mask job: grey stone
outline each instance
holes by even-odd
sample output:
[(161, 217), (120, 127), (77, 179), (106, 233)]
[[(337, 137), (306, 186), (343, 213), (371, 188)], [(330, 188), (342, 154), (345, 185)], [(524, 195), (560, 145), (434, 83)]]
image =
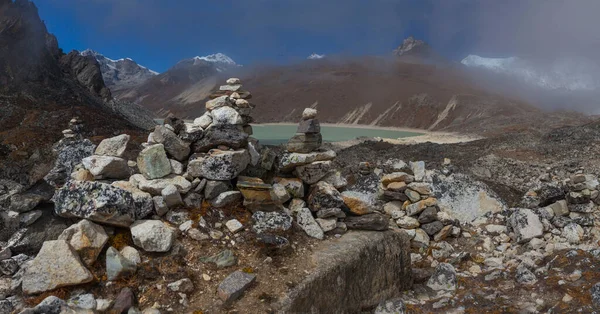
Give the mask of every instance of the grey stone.
[(200, 117), (195, 119), (194, 122), (194, 124), (199, 126), (204, 129), (208, 128), (212, 123), (212, 117), (206, 113)]
[(62, 240), (44, 242), (43, 246), (37, 256), (26, 268), (23, 277), (22, 288), (24, 293), (29, 294), (35, 294), (67, 286), (76, 285), (89, 282), (93, 280), (93, 275), (85, 268), (76, 252), (70, 246), (66, 241)]
[(127, 181), (114, 181), (111, 185), (122, 189), (130, 192), (133, 198), (135, 207), (135, 215), (136, 219), (142, 219), (148, 216), (153, 213), (154, 207), (153, 201), (152, 199), (152, 195), (137, 188), (131, 182)]
[(82, 159), (92, 155), (96, 146), (92, 142), (87, 139), (82, 140), (72, 139), (63, 139), (53, 146), (53, 150), (57, 155), (54, 166), (44, 178), (45, 181), (56, 188), (57, 188), (65, 183), (75, 168), (76, 165), (80, 164)]
[(186, 208), (200, 208), (202, 204), (203, 198), (201, 194), (190, 192), (183, 198), (183, 202)]
[(139, 252), (139, 251), (134, 248), (129, 246), (126, 246), (121, 249), (120, 254), (125, 258), (134, 264), (137, 265), (141, 262), (141, 258)]
[(211, 263), (215, 264), (219, 268), (224, 268), (236, 265), (238, 260), (233, 251), (227, 249), (222, 251), (215, 255), (208, 257), (201, 257), (199, 262), (206, 263)]
[(206, 130), (202, 139), (193, 143), (192, 147), (195, 153), (204, 153), (212, 149), (222, 145), (235, 149), (245, 148), (248, 143), (248, 134), (244, 132), (242, 126), (236, 125), (212, 125)]
[(55, 211), (59, 216), (67, 218), (82, 218), (91, 220), (95, 222), (125, 227), (129, 226), (135, 219), (135, 204), (131, 193), (125, 190), (104, 183), (96, 182), (70, 181), (57, 191), (52, 199), (55, 205)]
[(307, 208), (303, 208), (295, 213), (295, 222), (305, 233), (311, 237), (319, 239), (323, 239), (324, 235), (323, 231), (312, 215), (311, 210)]
[(82, 159), (82, 163), (85, 168), (93, 175), (97, 177), (107, 178), (114, 179), (120, 179), (127, 178), (132, 174), (126, 160), (122, 158), (118, 157), (108, 156), (100, 156), (94, 155), (89, 157)]
[(425, 224), (421, 224), (420, 228), (425, 231), (428, 235), (433, 236), (443, 229), (445, 227), (444, 226), (441, 222), (437, 221), (436, 221), (429, 223)]
[(3, 260), (10, 258), (12, 256), (12, 252), (11, 252), (10, 248), (6, 247), (8, 248), (4, 248), (0, 249), (0, 261)]
[(240, 90), (240, 88), (243, 86), (238, 84), (236, 85), (222, 85), (219, 90), (224, 91), (235, 91), (233, 92)]
[(457, 279), (456, 272), (454, 268), (451, 264), (445, 263), (440, 263), (436, 268), (433, 274), (428, 281), (427, 286), (433, 290), (438, 291), (442, 290), (447, 291), (452, 291), (456, 290), (457, 283)]
[(278, 204), (283, 204), (290, 200), (292, 198), (291, 196), (283, 185), (276, 183), (275, 184), (274, 183), (270, 192), (272, 200), (276, 202)]
[(67, 303), (70, 307), (75, 308), (87, 310), (96, 310), (97, 306), (97, 303), (95, 299), (93, 294), (82, 294), (71, 298), (67, 301)]
[(543, 226), (538, 216), (534, 212), (529, 209), (519, 208), (514, 209), (512, 215), (508, 218), (508, 223), (515, 233), (517, 237), (517, 242), (524, 243), (536, 237), (541, 237), (543, 234)]
[(207, 101), (205, 106), (208, 111), (212, 111), (212, 110), (226, 106), (230, 106), (231, 104), (229, 101), (229, 97), (225, 95), (226, 96), (221, 96), (208, 101)]
[(419, 228), (420, 224), (418, 220), (412, 217), (406, 216), (405, 216), (396, 220), (396, 224), (401, 228), (406, 229), (414, 229)]
[(243, 198), (241, 193), (238, 191), (229, 191), (220, 194), (214, 199), (210, 201), (211, 206), (218, 208), (224, 208), (222, 207), (232, 206), (236, 204), (241, 203)]
[(181, 129), (178, 133), (179, 138), (186, 142), (194, 142), (200, 140), (203, 136), (204, 135), (203, 128), (198, 125), (191, 123), (184, 123), (184, 128)]
[(140, 247), (146, 251), (151, 252), (166, 252), (170, 250), (176, 238), (176, 231), (174, 228), (170, 227), (161, 221), (155, 220), (140, 220), (132, 224), (130, 228), (132, 237), (135, 245)]
[(231, 219), (226, 222), (225, 225), (230, 232), (235, 233), (236, 233), (242, 230), (243, 228), (243, 226), (241, 222), (240, 222), (236, 219)]
[(215, 149), (210, 151), (209, 153), (201, 157), (191, 160), (188, 165), (188, 173), (194, 177), (202, 177), (211, 180), (231, 180), (235, 178), (247, 167), (250, 162), (250, 157), (247, 150), (243, 149), (234, 151), (224, 151)]
[(25, 193), (21, 194), (13, 194), (10, 198), (10, 210), (18, 213), (22, 213), (30, 211), (34, 209), (39, 204), (44, 200), (43, 196), (31, 193)]
[(355, 191), (345, 191), (341, 193), (341, 195), (343, 200), (346, 207), (352, 214), (359, 215), (363, 215), (371, 213), (374, 211), (373, 206), (374, 203), (373, 194), (369, 194)]
[(69, 313), (73, 310), (69, 308), (67, 303), (63, 300), (55, 296), (49, 296), (33, 308), (32, 309), (28, 309), (20, 313), (29, 314), (58, 314)]
[(314, 151), (320, 148), (322, 144), (322, 135), (319, 133), (297, 133), (287, 142), (286, 148), (288, 152), (297, 153), (309, 153)]
[(537, 278), (534, 273), (530, 271), (527, 267), (522, 264), (521, 264), (517, 267), (516, 274), (516, 281), (519, 283), (527, 285), (531, 285), (536, 283), (537, 282)]
[(113, 304), (113, 300), (105, 299), (96, 299), (96, 301), (97, 305), (96, 310), (101, 313), (108, 311), (112, 305)]
[(409, 162), (412, 171), (415, 178), (415, 181), (419, 182), (423, 181), (423, 180), (425, 176), (425, 163), (422, 161), (418, 161), (416, 162)]
[(343, 222), (347, 225), (348, 229), (367, 230), (384, 231), (389, 228), (389, 222), (388, 218), (383, 215), (377, 213), (373, 213), (360, 216), (351, 216), (344, 218)]
[(404, 193), (412, 203), (417, 202), (421, 200), (421, 195), (417, 192), (410, 189), (406, 189), (404, 192)]
[(194, 286), (192, 282), (189, 278), (185, 278), (169, 284), (168, 283), (167, 288), (170, 290), (174, 292), (190, 293), (194, 290)]
[(206, 185), (204, 189), (204, 195), (206, 199), (213, 199), (222, 193), (223, 193), (230, 190), (231, 188), (231, 184), (227, 181), (220, 181), (207, 180)]
[(163, 196), (156, 196), (152, 198), (153, 200), (155, 211), (158, 216), (162, 216), (166, 214), (168, 211), (169, 210), (167, 205), (162, 197)]
[(123, 288), (119, 293), (115, 299), (111, 308), (110, 313), (122, 313), (127, 311), (134, 306), (136, 300), (132, 290), (129, 288)]
[(422, 212), (421, 213), (418, 218), (419, 223), (424, 224), (432, 222), (436, 220), (437, 218), (437, 210), (436, 208), (432, 206), (433, 207), (428, 207)]
[(173, 159), (169, 159), (169, 161), (171, 165), (171, 173), (178, 175), (182, 175), (184, 172), (184, 167), (182, 163), (178, 161)]
[(191, 188), (191, 183), (182, 176), (172, 175), (159, 179), (150, 180), (146, 180), (143, 176), (135, 174), (130, 178), (130, 182), (135, 182), (139, 189), (152, 195), (161, 195), (162, 190), (169, 185), (175, 185), (181, 194), (185, 194), (189, 192)]
[(385, 301), (380, 303), (375, 310), (374, 314), (405, 314), (406, 312), (406, 306), (402, 300), (400, 299), (394, 299), (396, 300), (391, 300)]
[(15, 274), (18, 271), (19, 267), (18, 263), (15, 259), (11, 258), (0, 261), (0, 274), (6, 275), (7, 276), (11, 276)]
[(567, 203), (565, 200), (560, 200), (548, 206), (550, 208), (551, 208), (554, 213), (555, 216), (567, 216), (569, 213), (569, 211)]
[(316, 212), (317, 217), (320, 218), (329, 218), (333, 217), (340, 218), (345, 218), (346, 214), (339, 208), (325, 208), (327, 209), (322, 209)]
[(318, 120), (316, 119), (308, 119), (300, 122), (297, 129), (296, 133), (320, 133), (320, 124)]
[(600, 307), (600, 283), (596, 283), (590, 290), (590, 292), (593, 304), (598, 307)]
[(242, 117), (234, 108), (227, 106), (222, 106), (224, 107), (217, 108), (211, 111), (212, 119), (212, 125), (216, 126), (221, 125), (240, 125), (244, 124)]
[(317, 110), (312, 108), (305, 108), (302, 114), (302, 119), (305, 120), (312, 119), (316, 118), (317, 114)]
[(256, 280), (256, 276), (252, 274), (245, 273), (240, 271), (236, 271), (227, 277), (219, 284), (218, 288), (217, 293), (219, 297), (225, 304), (229, 304), (236, 300), (240, 298), (245, 290)]
[(574, 223), (568, 223), (563, 229), (562, 235), (571, 244), (579, 244), (581, 241), (584, 235), (584, 231), (582, 227), (578, 224)]
[(109, 247), (106, 253), (106, 268), (107, 280), (111, 281), (131, 276), (136, 273), (137, 268), (135, 263), (126, 258), (118, 251), (113, 247)]
[(280, 157), (278, 166), (281, 172), (290, 172), (299, 166), (307, 165), (315, 162), (322, 161), (329, 161), (335, 159), (336, 153), (331, 150), (326, 151), (322, 151), (303, 154), (304, 153), (285, 153)]
[(282, 185), (289, 194), (289, 196), (293, 197), (294, 198), (303, 198), (305, 193), (304, 192), (304, 185), (301, 179), (295, 178), (284, 178), (278, 177), (274, 179), (275, 183)]
[(187, 211), (176, 211), (172, 210), (167, 213), (165, 217), (167, 221), (175, 225), (180, 225), (188, 221), (190, 221), (190, 213)]
[(29, 226), (39, 219), (42, 215), (43, 214), (41, 210), (33, 210), (28, 212), (20, 214), (19, 217), (20, 223), (22, 227), (26, 227)]
[(57, 239), (67, 241), (72, 248), (76, 251), (83, 262), (88, 266), (94, 263), (104, 247), (108, 240), (108, 236), (103, 227), (84, 219), (64, 230)]
[(327, 219), (317, 218), (316, 221), (323, 231), (324, 232), (328, 232), (333, 230), (336, 229), (337, 225), (337, 218), (329, 219)]
[(311, 187), (307, 202), (308, 205), (311, 210), (316, 212), (324, 209), (335, 208), (341, 208), (345, 205), (344, 200), (341, 193), (331, 185), (328, 183), (321, 181)]
[(94, 153), (96, 155), (111, 156), (118, 157), (122, 157), (126, 149), (128, 143), (130, 139), (130, 136), (126, 134), (123, 134), (118, 136), (110, 138), (104, 139), (97, 147)]
[(184, 141), (179, 138), (175, 133), (164, 126), (156, 126), (155, 130), (153, 133), (154, 140), (158, 143), (163, 144), (166, 152), (175, 159), (179, 161), (185, 160), (189, 157), (190, 151), (190, 145)]
[(290, 229), (292, 225), (292, 217), (284, 212), (268, 212), (256, 211), (252, 216), (254, 223), (252, 227), (253, 231), (259, 234), (264, 233), (281, 232), (286, 231)]
[(140, 172), (146, 179), (156, 179), (164, 177), (170, 174), (172, 170), (170, 161), (167, 157), (163, 144), (155, 144), (157, 145), (152, 145), (145, 148), (140, 152), (137, 158), (137, 165)]
[(169, 208), (173, 208), (174, 207), (183, 205), (183, 201), (182, 200), (181, 195), (178, 190), (177, 187), (171, 184), (171, 185), (166, 186), (161, 192), (164, 201)]

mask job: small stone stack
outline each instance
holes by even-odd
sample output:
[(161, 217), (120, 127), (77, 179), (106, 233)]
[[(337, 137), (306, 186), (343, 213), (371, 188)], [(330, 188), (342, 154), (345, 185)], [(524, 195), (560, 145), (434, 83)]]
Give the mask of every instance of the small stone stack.
[(78, 117), (73, 117), (69, 122), (69, 128), (62, 131), (63, 134), (65, 138), (73, 138), (80, 134), (83, 130), (83, 121)]
[(433, 197), (430, 185), (424, 181), (425, 177), (425, 162), (398, 163), (394, 169), (399, 171), (382, 176), (379, 192), (380, 198), (389, 202), (384, 205), (384, 211), (395, 221), (397, 225), (408, 233), (412, 240), (412, 246), (416, 248), (427, 248), (431, 239), (437, 242), (442, 241), (451, 235), (459, 236), (461, 231), (459, 227), (453, 226), (454, 221), (449, 214), (440, 210), (436, 198)]
[(302, 120), (299, 124), (296, 134), (290, 139), (287, 145), (287, 151), (294, 153), (309, 153), (319, 149), (322, 143), (322, 136), (320, 132), (320, 125), (318, 119), (316, 119), (317, 114), (317, 110), (311, 108), (307, 108), (303, 111)]

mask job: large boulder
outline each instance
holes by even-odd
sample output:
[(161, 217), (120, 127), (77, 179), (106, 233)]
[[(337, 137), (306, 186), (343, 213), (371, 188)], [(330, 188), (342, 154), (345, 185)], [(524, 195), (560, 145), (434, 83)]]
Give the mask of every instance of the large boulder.
[(190, 153), (190, 144), (180, 139), (175, 133), (164, 126), (157, 126), (152, 134), (154, 139), (158, 143), (163, 144), (166, 152), (175, 159), (179, 161), (182, 161), (187, 159)]
[(132, 224), (130, 228), (134, 244), (139, 247), (148, 252), (168, 252), (176, 239), (176, 230), (159, 220), (139, 220)]
[(100, 143), (96, 149), (94, 154), (97, 155), (107, 156), (122, 157), (126, 149), (128, 143), (130, 139), (130, 136), (126, 134), (123, 134), (118, 136), (110, 138), (105, 139)]
[(280, 171), (285, 172), (290, 172), (299, 166), (306, 165), (314, 162), (321, 161), (329, 161), (335, 159), (336, 154), (332, 149), (327, 151), (320, 151), (303, 154), (304, 153), (285, 153), (280, 157), (278, 165)]
[(202, 139), (193, 143), (192, 147), (194, 152), (199, 153), (207, 152), (212, 149), (222, 145), (235, 149), (246, 148), (248, 141), (248, 134), (244, 132), (241, 126), (235, 125), (226, 125), (212, 125), (206, 130)]
[(188, 165), (188, 173), (194, 177), (202, 177), (211, 180), (231, 180), (237, 177), (248, 165), (250, 161), (250, 157), (246, 149), (242, 149), (231, 151), (225, 151), (214, 149), (207, 154), (190, 161)]
[(163, 144), (155, 144), (147, 147), (140, 152), (137, 159), (137, 165), (140, 172), (145, 178), (150, 179), (154, 179), (161, 178), (170, 174), (172, 169), (171, 164), (165, 152)]
[(87, 268), (85, 268), (75, 250), (64, 240), (46, 241), (37, 256), (25, 269), (22, 280), (22, 289), (25, 294), (35, 294), (63, 287), (81, 284), (89, 282), (93, 280), (93, 276)]
[(151, 194), (143, 191), (135, 187), (131, 182), (127, 181), (114, 181), (111, 185), (125, 190), (131, 192), (134, 201), (135, 207), (135, 213), (136, 219), (142, 219), (146, 217), (152, 213), (154, 209), (154, 203)]
[(135, 219), (135, 207), (134, 200), (130, 192), (119, 188), (114, 187), (108, 184), (99, 182), (75, 181), (70, 181), (61, 188), (57, 190), (53, 198), (56, 214), (62, 217), (69, 218), (82, 218), (91, 220), (95, 222), (125, 227), (129, 226)]
[(308, 277), (302, 280), (287, 293), (276, 306), (275, 311), (279, 313), (353, 313), (360, 309), (374, 308), (383, 300), (398, 296), (398, 293), (411, 287), (412, 281), (409, 239), (405, 233), (392, 231), (380, 232), (360, 232), (352, 231), (335, 241), (326, 241), (321, 243), (313, 249), (311, 261), (315, 266)]
[(95, 155), (82, 159), (82, 163), (85, 168), (94, 176), (99, 177), (110, 179), (121, 179), (129, 177), (131, 173), (128, 165), (126, 160), (122, 158), (118, 157), (108, 156), (102, 156)]
[(104, 246), (108, 241), (108, 237), (103, 227), (94, 223), (84, 219), (64, 230), (62, 234), (57, 239), (67, 241), (70, 245), (78, 254), (82, 261), (88, 266), (93, 264), (102, 250)]

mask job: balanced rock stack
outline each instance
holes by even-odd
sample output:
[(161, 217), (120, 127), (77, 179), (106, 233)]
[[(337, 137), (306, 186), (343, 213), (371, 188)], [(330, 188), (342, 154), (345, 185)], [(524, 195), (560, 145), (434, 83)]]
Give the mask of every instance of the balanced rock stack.
[(425, 165), (423, 161), (407, 163), (401, 162), (396, 164), (393, 173), (387, 174), (382, 177), (379, 188), (379, 194), (382, 199), (388, 201), (384, 206), (384, 211), (394, 220), (398, 227), (405, 230), (412, 239), (412, 246), (416, 248), (427, 248), (431, 239), (437, 242), (441, 241), (450, 236), (458, 237), (461, 233), (460, 227), (454, 226), (455, 220), (447, 213), (440, 210), (436, 198), (433, 197), (430, 185), (424, 181), (425, 177)]
[(322, 136), (320, 132), (320, 126), (319, 122), (316, 118), (317, 114), (317, 110), (311, 108), (307, 108), (303, 111), (302, 120), (299, 124), (296, 134), (290, 139), (287, 145), (287, 149), (289, 152), (302, 153), (310, 153), (320, 148), (322, 141)]
[(73, 117), (69, 122), (69, 128), (62, 131), (63, 134), (65, 138), (72, 138), (81, 133), (83, 129), (83, 125), (82, 120), (78, 117)]

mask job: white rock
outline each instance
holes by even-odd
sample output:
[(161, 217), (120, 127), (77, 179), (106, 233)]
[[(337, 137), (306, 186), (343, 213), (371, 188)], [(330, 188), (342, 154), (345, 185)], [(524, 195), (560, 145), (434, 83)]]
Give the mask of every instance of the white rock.
[(41, 249), (36, 257), (25, 269), (22, 280), (22, 289), (25, 294), (35, 294), (63, 287), (81, 284), (91, 282), (94, 277), (87, 268), (85, 268), (75, 250), (64, 240), (45, 241)]
[(323, 239), (324, 235), (323, 231), (319, 225), (315, 220), (312, 215), (311, 210), (307, 208), (303, 208), (295, 213), (295, 218), (296, 222), (300, 227), (300, 228), (306, 232), (306, 234), (314, 238)]
[(130, 136), (126, 134), (123, 134), (118, 136), (110, 138), (104, 139), (97, 147), (94, 154), (99, 155), (119, 157), (123, 157), (125, 151), (128, 143), (130, 139)]
[(237, 232), (242, 230), (243, 229), (243, 225), (236, 219), (232, 219), (228, 221), (225, 224), (229, 231), (233, 233), (237, 233)]
[(100, 176), (103, 178), (120, 179), (127, 178), (130, 174), (130, 170), (126, 160), (122, 158), (118, 157), (108, 156), (98, 156), (94, 155), (89, 157), (82, 159), (82, 163), (85, 168), (93, 175), (97, 177)]
[(419, 182), (423, 181), (423, 180), (425, 176), (425, 163), (422, 161), (418, 161), (416, 162), (409, 162), (412, 171), (415, 178), (415, 181)]
[(517, 242), (521, 243), (525, 243), (533, 238), (543, 236), (543, 226), (538, 216), (534, 212), (529, 209), (522, 208), (514, 209), (514, 210), (508, 221), (511, 226), (517, 237)]
[(178, 161), (173, 159), (169, 159), (169, 160), (171, 167), (171, 173), (178, 175), (182, 175), (184, 172), (184, 167), (182, 163)]
[(563, 228), (562, 236), (566, 238), (569, 243), (574, 244), (579, 244), (581, 241), (584, 235), (584, 231), (582, 227), (578, 224), (574, 223), (570, 223)]
[(313, 119), (317, 117), (317, 110), (315, 109), (309, 108), (305, 108), (302, 114), (302, 119), (304, 120)]
[(492, 233), (502, 234), (503, 233), (507, 233), (507, 229), (506, 226), (500, 225), (496, 225), (490, 224), (492, 225), (486, 225), (485, 228), (487, 232)]
[(140, 220), (133, 223), (130, 228), (133, 240), (136, 245), (149, 252), (166, 252), (170, 250), (176, 238), (176, 230), (173, 228), (158, 220)]
[(414, 229), (419, 227), (421, 225), (420, 224), (417, 219), (416, 219), (412, 217), (404, 216), (406, 217), (402, 217), (397, 220), (396, 219), (396, 224), (400, 227), (406, 229)]
[(134, 264), (137, 265), (141, 262), (141, 258), (138, 250), (130, 246), (126, 246), (121, 249), (120, 254), (125, 258)]
[(194, 124), (199, 126), (203, 128), (204, 129), (208, 128), (212, 123), (212, 117), (208, 114), (206, 113), (200, 117), (195, 119), (194, 122)]
[(108, 240), (108, 236), (103, 227), (88, 220), (84, 219), (79, 222), (79, 223), (72, 225), (61, 233), (57, 239), (67, 241), (70, 245), (78, 254), (84, 263), (91, 266), (96, 260)]
[(430, 238), (429, 236), (424, 230), (420, 229), (415, 229), (415, 235), (411, 242), (411, 246), (414, 248), (425, 248), (429, 247), (430, 242)]
[(188, 293), (193, 291), (194, 287), (192, 282), (189, 278), (185, 278), (169, 284), (167, 286), (171, 291), (178, 292)]
[(241, 115), (234, 109), (231, 107), (225, 106), (212, 110), (211, 115), (212, 113), (212, 125), (241, 125), (245, 123)]
[(326, 219), (320, 218), (316, 218), (316, 221), (324, 232), (328, 232), (335, 229), (337, 225), (337, 218)]
[(165, 187), (161, 192), (162, 197), (164, 201), (169, 208), (172, 208), (178, 206), (183, 205), (183, 201), (182, 200), (181, 195), (175, 185), (170, 184)]

